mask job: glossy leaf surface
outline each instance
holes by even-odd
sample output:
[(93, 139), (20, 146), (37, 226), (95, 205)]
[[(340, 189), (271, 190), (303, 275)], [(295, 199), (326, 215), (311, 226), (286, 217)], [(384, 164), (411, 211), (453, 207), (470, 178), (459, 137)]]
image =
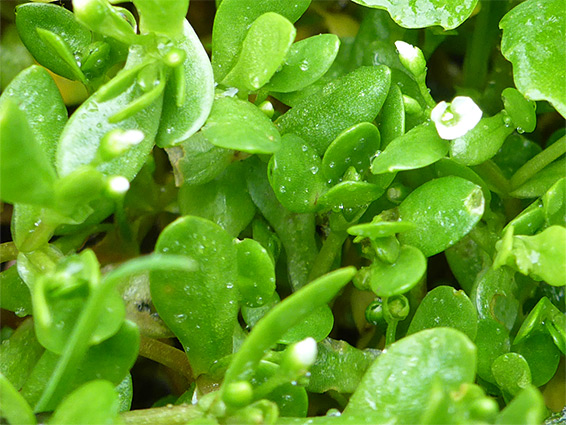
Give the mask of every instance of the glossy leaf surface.
[[(189, 23), (185, 20), (183, 24), (183, 36), (175, 43), (175, 47), (181, 49), (185, 55), (184, 61), (180, 66), (183, 72), (179, 73), (175, 72), (165, 89), (162, 113), (156, 140), (157, 145), (161, 147), (176, 145), (184, 141), (199, 130), (205, 122), (211, 110), (214, 97), (214, 80), (210, 61), (197, 35)], [(177, 93), (179, 85), (183, 87), (182, 104), (178, 104)]]
[(432, 122), (427, 122), (414, 128), (408, 132), (392, 141), (387, 145), (386, 149), (382, 152), (372, 161), (371, 168), (372, 173), (377, 174), (420, 168), (431, 164), (442, 158), (448, 153), (449, 145), (447, 141), (440, 138)]
[(371, 288), (379, 297), (388, 297), (396, 295), (400, 295), (412, 289), (420, 280), (426, 271), (426, 258), (420, 250), (410, 245), (403, 245), (397, 258), (391, 265), (381, 261), (375, 261), (370, 268), (371, 278), (370, 282)]
[(243, 303), (251, 307), (258, 307), (266, 303), (271, 297), (275, 290), (275, 274), (274, 265), (267, 251), (256, 241), (252, 239), (244, 239), (243, 241), (235, 241), (237, 253), (238, 270), (237, 285), (242, 298)]
[(281, 92), (285, 93), (300, 90), (317, 81), (330, 67), (338, 52), (340, 41), (336, 35), (332, 34), (322, 34), (310, 37), (293, 44), (290, 49), (281, 69), (276, 72), (265, 87), (265, 89), (276, 92)]
[(292, 23), (284, 17), (276, 13), (268, 12), (257, 18), (250, 27), (243, 42), (239, 58), (230, 72), (222, 81), (223, 85), (237, 88), (243, 91), (254, 91), (264, 86), (271, 78), (282, 64), (295, 38), (296, 31)]
[(330, 143), (344, 130), (356, 124), (363, 122), (371, 122), (378, 114), (385, 100), (390, 84), (390, 70), (384, 66), (375, 66), (373, 67), (361, 67), (354, 71), (323, 87), (314, 95), (300, 102), (276, 121), (278, 127), (282, 133), (294, 133), (311, 145), (319, 155), (323, 154)]
[[(518, 90), (529, 100), (548, 100), (562, 115), (566, 117), (566, 82), (563, 64), (566, 57), (563, 41), (566, 36), (565, 23), (566, 18), (561, 0), (542, 1), (538, 0), (530, 0), (513, 8), (500, 22), (500, 27), (503, 31), (501, 49), (504, 56), (513, 63), (513, 77)], [(545, 31), (539, 31), (543, 26)]]
[(272, 158), (269, 168), (269, 179), (278, 200), (291, 211), (301, 213), (316, 211), (319, 197), (325, 192), (327, 187), (325, 178), (321, 170), (322, 166), (320, 158), (312, 147), (299, 137), (289, 134), (282, 137), (281, 147)]
[(182, 343), (186, 350), (193, 369), (196, 375), (207, 371), (213, 361), (231, 353), (233, 329), (237, 325), (238, 303), (238, 292), (234, 280), (236, 276), (236, 251), (228, 234), (216, 224), (198, 217), (186, 216), (170, 224), (161, 234), (155, 247), (158, 252), (184, 255), (198, 262), (198, 270), (191, 272), (155, 271), (150, 274), (152, 299), (161, 317)]
[(355, 2), (365, 6), (374, 7), (387, 10), (396, 23), (405, 28), (421, 28), (436, 25), (440, 25), (446, 30), (456, 28), (468, 18), (476, 6), (477, 0), (459, 0), (448, 3), (438, 0), (405, 0), (401, 1), (389, 0), (355, 0)]
[(279, 149), (280, 135), (270, 119), (251, 103), (230, 97), (222, 97), (214, 101), (211, 113), (202, 130), (203, 136), (211, 143), (219, 147), (253, 153), (273, 153)]
[(408, 330), (408, 334), (412, 334), (428, 328), (441, 327), (448, 327), (456, 329), (462, 332), (468, 336), (474, 342), (477, 332), (477, 314), (468, 296), (462, 291), (457, 291), (453, 288), (448, 286), (440, 286), (430, 291), (429, 291), (419, 306)]
[(78, 63), (73, 67), (59, 55), (52, 45), (47, 43), (38, 33), (38, 29), (48, 31), (60, 37), (68, 48), (71, 55), (80, 55), (81, 51), (92, 41), (92, 34), (87, 28), (75, 20), (74, 14), (62, 7), (49, 4), (31, 3), (18, 6), (16, 16), (16, 23), (21, 39), (37, 61), (42, 65), (56, 73), (72, 80), (77, 79)]
[(400, 234), (400, 241), (418, 248), (427, 256), (433, 255), (453, 245), (466, 235), (480, 219), (484, 210), (484, 200), (481, 188), (467, 180), (457, 177), (450, 176), (437, 179), (426, 183), (411, 193), (399, 206), (400, 219), (415, 223), (416, 229)]
[[(140, 130), (143, 134), (143, 140), (129, 149), (123, 154), (98, 166), (99, 170), (107, 175), (122, 175), (131, 181), (145, 162), (147, 155), (153, 147), (154, 138), (158, 128), (162, 104), (162, 99), (160, 95), (154, 102), (131, 117), (116, 123), (110, 123), (109, 119), (117, 113), (124, 110), (126, 106), (143, 95), (143, 91), (135, 82), (118, 96), (103, 102), (98, 101), (96, 94), (87, 99), (71, 116), (60, 139), (56, 157), (57, 169), (60, 176), (66, 176), (81, 166), (88, 164), (94, 159), (103, 136), (114, 129), (131, 130)], [(129, 60), (132, 65), (140, 59), (139, 53), (134, 49), (130, 51)], [(123, 72), (128, 72), (128, 64)]]
[(439, 380), (446, 389), (451, 388), (455, 390), (463, 383), (470, 383), (474, 380), (476, 365), (476, 349), (472, 342), (463, 334), (453, 329), (440, 328), (425, 330), (407, 337), (388, 347), (387, 352), (380, 355), (369, 369), (351, 398), (343, 416), (369, 418), (374, 422), (382, 422), (395, 421), (401, 423), (417, 423), (423, 412), (429, 392), (435, 381)]
[(212, 64), (216, 81), (221, 81), (233, 67), (238, 57), (243, 42), (250, 26), (259, 16), (269, 12), (275, 12), (294, 22), (303, 14), (310, 4), (311, 0), (294, 0), (290, 1), (280, 0), (268, 0), (260, 2), (252, 0), (223, 0), (218, 10), (214, 23), (212, 41)]
[(27, 121), (26, 113), (22, 111), (12, 99), (4, 99), (0, 107), (0, 155), (4, 158), (10, 158), (10, 161), (2, 161), (0, 169), (0, 191), (2, 199), (7, 202), (45, 205), (53, 202), (55, 180), (56, 180), (55, 172), (47, 157), (33, 133)]
[(330, 185), (340, 181), (349, 167), (353, 166), (358, 173), (362, 174), (368, 170), (371, 158), (375, 155), (380, 146), (380, 134), (376, 127), (370, 123), (360, 123), (342, 132), (328, 147), (322, 159), (322, 165), (324, 174), (329, 180)]
[(44, 68), (34, 65), (20, 73), (4, 90), (0, 99), (0, 105), (7, 99), (12, 99), (22, 111), (37, 143), (41, 146), (49, 163), (54, 166), (57, 143), (67, 120), (67, 111), (59, 90), (52, 78)]

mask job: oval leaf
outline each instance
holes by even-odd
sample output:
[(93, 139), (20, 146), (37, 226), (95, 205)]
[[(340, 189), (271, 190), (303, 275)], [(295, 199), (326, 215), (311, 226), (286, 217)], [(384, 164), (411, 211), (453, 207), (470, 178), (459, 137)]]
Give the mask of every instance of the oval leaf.
[(469, 233), (482, 216), (484, 211), (484, 198), (480, 187), (460, 177), (450, 176), (429, 181), (412, 192), (399, 206), (399, 213), (402, 220), (411, 222), (416, 225), (416, 229), (399, 234), (399, 239), (402, 243), (412, 245), (418, 248), (428, 257), (438, 253), (453, 245)]

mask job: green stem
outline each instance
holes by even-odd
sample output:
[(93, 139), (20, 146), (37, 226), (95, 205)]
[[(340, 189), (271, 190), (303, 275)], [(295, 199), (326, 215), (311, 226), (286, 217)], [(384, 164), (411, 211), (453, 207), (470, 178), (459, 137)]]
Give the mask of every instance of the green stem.
[(463, 67), (463, 86), (479, 89), (484, 86), (488, 68), (489, 58), (492, 49), (492, 35), (490, 17), (491, 1), (481, 1), (481, 12), (476, 16), (474, 30), (466, 51)]
[(433, 98), (430, 93), (430, 89), (428, 87), (426, 83), (426, 72), (424, 72), (421, 76), (416, 79), (420, 92), (427, 105), (428, 109), (432, 109), (436, 106), (436, 102)]
[(196, 405), (179, 405), (177, 406), (168, 406), (156, 408), (129, 411), (121, 414), (120, 417), (124, 424), (145, 425), (183, 425), (192, 420), (201, 417), (203, 415)]
[(191, 367), (188, 361), (186, 354), (182, 351), (178, 349), (153, 338), (146, 337), (141, 335), (139, 355), (157, 362), (186, 377), (190, 383), (194, 379)]
[(395, 342), (396, 338), (396, 332), (398, 321), (394, 320), (390, 322), (387, 324), (386, 337), (385, 345), (386, 347), (390, 345)]
[(9, 261), (16, 260), (19, 252), (14, 242), (8, 242), (0, 244), (0, 263), (6, 262)]
[(506, 177), (503, 174), (501, 170), (492, 160), (488, 160), (483, 163), (471, 168), (491, 187), (489, 188), (499, 195), (506, 197), (510, 190), (510, 184)]
[(348, 235), (346, 232), (340, 232), (330, 231), (314, 261), (314, 263), (308, 277), (308, 282), (309, 282), (323, 275), (329, 271), (336, 257), (340, 251)]
[(515, 190), (521, 186), (549, 164), (561, 156), (566, 152), (566, 136), (564, 136), (538, 154), (522, 166), (512, 177), (510, 181), (511, 191)]

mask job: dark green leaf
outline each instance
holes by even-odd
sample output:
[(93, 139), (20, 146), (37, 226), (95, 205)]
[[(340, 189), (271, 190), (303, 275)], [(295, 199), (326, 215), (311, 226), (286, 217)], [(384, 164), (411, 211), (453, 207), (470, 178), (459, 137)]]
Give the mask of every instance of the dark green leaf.
[(379, 112), (385, 100), (390, 84), (390, 70), (384, 66), (376, 66), (372, 67), (362, 67), (324, 86), (315, 94), (297, 104), (293, 108), (278, 119), (277, 124), (282, 133), (294, 133), (311, 145), (319, 155), (323, 154), (330, 143), (344, 130), (358, 123), (373, 121)]

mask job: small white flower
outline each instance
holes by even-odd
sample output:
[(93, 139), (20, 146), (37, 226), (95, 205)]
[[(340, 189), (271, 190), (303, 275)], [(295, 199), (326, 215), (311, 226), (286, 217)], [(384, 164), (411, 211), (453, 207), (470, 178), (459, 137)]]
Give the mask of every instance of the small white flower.
[(121, 176), (113, 176), (108, 181), (108, 190), (113, 194), (117, 195), (121, 195), (125, 194), (128, 190), (130, 185), (129, 181), (125, 177)]
[(471, 98), (463, 96), (455, 97), (450, 105), (446, 101), (439, 102), (431, 112), (431, 119), (435, 124), (437, 130), (440, 137), (447, 140), (453, 140), (463, 136), (477, 125), (482, 116), (482, 111)]

